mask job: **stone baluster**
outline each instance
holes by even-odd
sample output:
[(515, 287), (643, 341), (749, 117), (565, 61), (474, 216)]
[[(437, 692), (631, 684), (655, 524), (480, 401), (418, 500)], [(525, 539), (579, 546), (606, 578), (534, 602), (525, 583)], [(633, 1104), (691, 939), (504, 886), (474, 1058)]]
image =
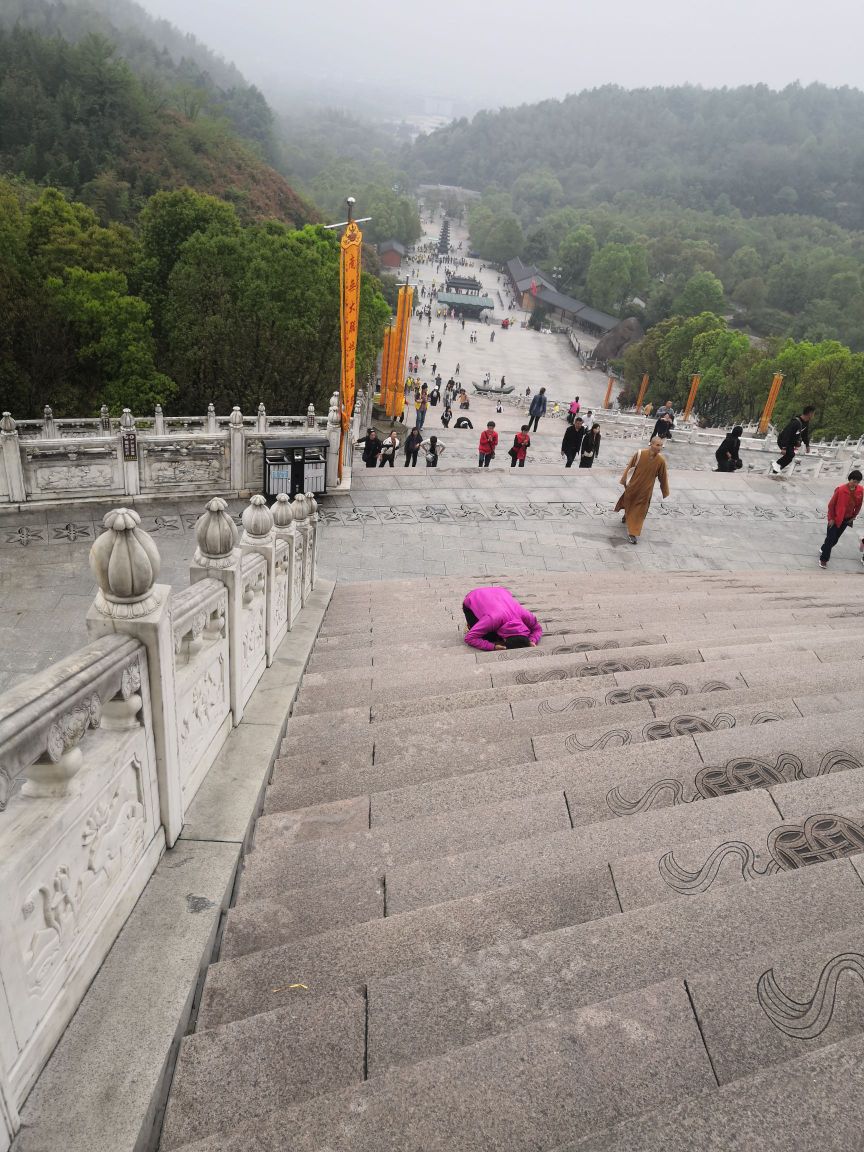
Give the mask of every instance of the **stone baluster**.
[(140, 476), (137, 455), (137, 433), (135, 419), (129, 408), (123, 408), (120, 420), (120, 457), (122, 464), (126, 494), (132, 496), (140, 494)]
[(266, 410), (263, 402), (260, 402), (257, 411), (257, 431), (260, 433), (266, 433), (268, 427)]
[(183, 815), (175, 702), (176, 698), (174, 648), (170, 586), (157, 584), (161, 561), (155, 542), (140, 526), (140, 516), (133, 509), (119, 508), (107, 513), (103, 519), (104, 530), (90, 549), (90, 567), (100, 588), (87, 616), (87, 629), (94, 636), (117, 633), (129, 634), (142, 642), (147, 650), (147, 663), (159, 787), (160, 814), (168, 845), (173, 845), (182, 829)]
[(326, 485), (328, 489), (337, 487), (338, 482), (339, 460), (339, 451), (341, 436), (341, 423), (339, 407), (339, 392), (334, 392), (330, 399), (327, 428), (328, 444), (326, 471)]
[(311, 401), (307, 409), (306, 424), (308, 428), (314, 429), (316, 426), (316, 416), (314, 404)]
[(240, 723), (243, 713), (242, 668), (242, 553), (238, 547), (238, 532), (237, 527), (227, 510), (228, 506), (223, 499), (217, 497), (209, 501), (202, 516), (198, 519), (195, 530), (197, 545), (190, 571), (190, 579), (192, 583), (209, 578), (217, 579), (224, 584), (228, 592), (227, 624), (229, 645), (229, 683), (230, 703), (235, 726)]
[(307, 599), (308, 579), (307, 567), (309, 556), (308, 549), (309, 527), (309, 498), (303, 493), (298, 493), (293, 502), (294, 519), (297, 530), (297, 546), (299, 550), (301, 560), (300, 571), (300, 587), (299, 592), (301, 604), (305, 604)]
[(285, 541), (288, 546), (287, 572), (288, 576), (288, 591), (287, 614), (289, 631), (293, 626), (293, 621), (302, 602), (302, 581), (298, 575), (299, 570), (296, 562), (298, 545), (297, 532), (294, 522), (294, 508), (287, 493), (279, 493), (271, 509), (276, 539)]
[[(4, 1152), (10, 1147), (13, 1139), (20, 1127), (20, 1117), (14, 1102), (11, 1084), (0, 1060), (0, 1152)], [(13, 1042), (10, 1034), (10, 1049)]]
[(52, 408), (48, 405), (44, 405), (43, 414), (42, 439), (56, 439), (58, 435)]
[(165, 428), (163, 411), (161, 405), (157, 404), (155, 407), (154, 416), (154, 425), (153, 430), (154, 434), (160, 436), (165, 434)]
[(319, 530), (321, 517), (318, 508), (318, 503), (314, 495), (309, 496), (310, 506), (310, 520), (312, 536), (310, 584), (310, 590), (314, 588), (317, 577), (318, 549), (319, 549)]
[(102, 403), (100, 410), (100, 430), (107, 435), (110, 435), (112, 430), (110, 412), (108, 406)]
[(211, 401), (208, 405), (206, 416), (205, 427), (206, 432), (211, 435), (217, 433), (218, 429), (217, 419), (214, 405)]
[(4, 411), (0, 420), (0, 447), (2, 447), (2, 459), (6, 477), (7, 500), (11, 503), (23, 503), (27, 499), (20, 445), (16, 422), (8, 411)]
[(245, 438), (242, 412), (239, 406), (234, 406), (231, 413), (229, 426), (230, 446), (230, 486), (233, 491), (239, 493), (245, 489)]
[(262, 555), (267, 563), (265, 595), (266, 603), (266, 664), (271, 666), (274, 654), (273, 637), (274, 600), (276, 588), (276, 564), (274, 520), (263, 495), (257, 494), (252, 496), (249, 504), (242, 514), (243, 531), (240, 538), (240, 548), (243, 553), (253, 552)]

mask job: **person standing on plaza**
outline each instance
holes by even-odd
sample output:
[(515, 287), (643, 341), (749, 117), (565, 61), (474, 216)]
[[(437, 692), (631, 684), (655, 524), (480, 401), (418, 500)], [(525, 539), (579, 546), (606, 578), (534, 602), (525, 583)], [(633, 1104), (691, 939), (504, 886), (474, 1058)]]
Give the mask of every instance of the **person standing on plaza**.
[(820, 567), (826, 570), (833, 549), (847, 528), (851, 526), (861, 510), (864, 491), (861, 486), (862, 472), (856, 469), (849, 473), (846, 483), (836, 488), (829, 502), (827, 511), (828, 523), (826, 537), (820, 552)]
[(804, 408), (800, 416), (796, 416), (791, 419), (779, 434), (777, 440), (778, 445), (783, 451), (783, 455), (771, 465), (772, 474), (778, 475), (794, 461), (796, 449), (803, 443), (807, 454), (810, 450), (810, 430), (809, 426), (815, 412), (815, 407), (811, 405)]
[(600, 427), (596, 422), (591, 429), (586, 431), (581, 443), (580, 450), (580, 460), (579, 465), (580, 469), (586, 468), (589, 469), (593, 466), (594, 461), (599, 458), (599, 452), (601, 440)]
[[(546, 391), (545, 387), (541, 387), (537, 394), (532, 399), (529, 408), (529, 431), (538, 431), (539, 419), (545, 416), (547, 409), (547, 404)], [(533, 429), (531, 426), (533, 421)]]
[(572, 424), (566, 428), (561, 446), (561, 452), (566, 461), (565, 468), (571, 468), (574, 460), (579, 453), (586, 431), (581, 418), (577, 416)]
[(392, 468), (394, 467), (395, 457), (399, 447), (399, 440), (396, 435), (395, 430), (391, 430), (389, 436), (385, 438), (382, 444), (381, 450), (379, 467), (383, 468), (387, 465)]
[(496, 430), (495, 422), (490, 421), (481, 433), (479, 441), (479, 468), (488, 468), (495, 453), (498, 442), (498, 434)]
[(452, 409), (449, 402), (446, 402), (444, 409), (441, 415), (441, 424), (446, 428), (448, 428), (453, 416)]
[(740, 439), (743, 432), (743, 426), (735, 426), (726, 436), (715, 452), (718, 472), (732, 473), (737, 470), (742, 468), (743, 464), (740, 458)]
[(574, 424), (576, 417), (579, 417), (581, 406), (579, 396), (576, 396), (574, 400), (570, 403), (568, 413), (568, 422), (570, 425)]
[(416, 420), (416, 427), (422, 430), (425, 420), (429, 402), (428, 397), (427, 386), (423, 385), (415, 400)]
[(415, 426), (411, 431), (405, 441), (404, 448), (405, 460), (404, 467), (416, 467), (418, 453), (421, 447), (423, 440), (422, 434), (419, 428)]
[(632, 456), (619, 480), (625, 490), (619, 499), (614, 510), (624, 512), (624, 519), (631, 544), (637, 544), (651, 501), (655, 481), (659, 481), (663, 498), (670, 496), (666, 461), (662, 455), (663, 439), (656, 437), (651, 440), (647, 449), (641, 449)]
[(440, 456), (446, 451), (446, 446), (438, 440), (437, 436), (431, 435), (429, 439), (424, 441), (421, 445), (421, 449), (424, 454), (425, 463), (427, 468), (433, 467), (437, 467)]

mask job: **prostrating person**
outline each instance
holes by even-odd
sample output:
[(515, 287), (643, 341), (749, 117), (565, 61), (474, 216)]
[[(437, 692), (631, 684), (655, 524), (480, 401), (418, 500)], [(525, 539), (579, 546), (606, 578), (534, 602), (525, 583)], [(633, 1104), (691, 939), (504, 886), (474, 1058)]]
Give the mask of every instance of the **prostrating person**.
[[(647, 449), (641, 449), (632, 456), (619, 480), (625, 489), (615, 507), (615, 511), (623, 511), (630, 544), (637, 544), (651, 501), (655, 481), (659, 481), (663, 498), (668, 498), (669, 488), (666, 462), (662, 455), (663, 440), (656, 436), (651, 441)], [(628, 473), (632, 473), (628, 481)]]
[(828, 523), (826, 537), (820, 552), (820, 567), (826, 570), (833, 549), (847, 528), (851, 526), (861, 509), (864, 492), (861, 485), (862, 475), (860, 470), (855, 469), (848, 474), (846, 483), (836, 488), (829, 502), (827, 511)]
[(475, 648), (486, 651), (537, 646), (542, 636), (542, 629), (535, 615), (527, 609), (505, 588), (498, 586), (482, 586), (474, 589), (464, 597), (462, 607), (468, 627), (464, 637), (465, 643)]
[(743, 464), (740, 458), (740, 439), (743, 432), (743, 426), (735, 426), (726, 436), (715, 452), (715, 458), (717, 462), (717, 472), (731, 473), (742, 468)]

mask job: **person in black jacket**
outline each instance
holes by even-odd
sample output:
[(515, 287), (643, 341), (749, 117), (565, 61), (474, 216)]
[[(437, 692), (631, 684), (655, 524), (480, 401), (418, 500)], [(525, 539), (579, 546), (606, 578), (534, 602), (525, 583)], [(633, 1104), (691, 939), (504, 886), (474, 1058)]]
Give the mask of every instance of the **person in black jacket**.
[(743, 467), (739, 456), (740, 446), (740, 438), (743, 432), (743, 426), (735, 426), (726, 436), (716, 451), (715, 456), (717, 463), (717, 471), (731, 473)]
[(416, 467), (418, 454), (423, 440), (422, 434), (419, 428), (415, 426), (411, 431), (405, 441), (404, 447), (405, 459), (404, 465), (407, 469), (408, 466)]
[(773, 474), (778, 475), (794, 460), (796, 448), (803, 443), (808, 454), (810, 450), (809, 439), (809, 425), (815, 412), (815, 406), (806, 406), (800, 416), (794, 416), (778, 435), (777, 442), (779, 447), (783, 450), (783, 455), (770, 466)]
[(357, 441), (358, 445), (363, 444), (362, 458), (367, 468), (376, 468), (382, 449), (382, 443), (374, 428), (369, 428), (367, 432), (366, 436)]
[(586, 434), (586, 430), (580, 417), (576, 417), (571, 425), (566, 428), (561, 445), (561, 452), (566, 458), (565, 468), (571, 468), (574, 460), (579, 453), (583, 439)]
[(599, 458), (599, 452), (601, 437), (598, 423), (594, 424), (591, 430), (586, 433), (582, 441), (580, 452), (579, 468), (591, 468), (595, 459)]

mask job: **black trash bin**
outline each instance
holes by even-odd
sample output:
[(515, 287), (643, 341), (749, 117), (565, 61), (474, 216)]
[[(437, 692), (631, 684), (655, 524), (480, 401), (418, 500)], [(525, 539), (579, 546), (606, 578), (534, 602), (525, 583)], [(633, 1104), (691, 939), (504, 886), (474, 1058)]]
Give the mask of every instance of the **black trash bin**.
[(297, 436), (266, 442), (264, 453), (264, 492), (271, 504), (279, 493), (287, 493), (292, 500), (298, 492), (311, 493), (326, 493), (326, 459), (329, 442), (325, 436)]

